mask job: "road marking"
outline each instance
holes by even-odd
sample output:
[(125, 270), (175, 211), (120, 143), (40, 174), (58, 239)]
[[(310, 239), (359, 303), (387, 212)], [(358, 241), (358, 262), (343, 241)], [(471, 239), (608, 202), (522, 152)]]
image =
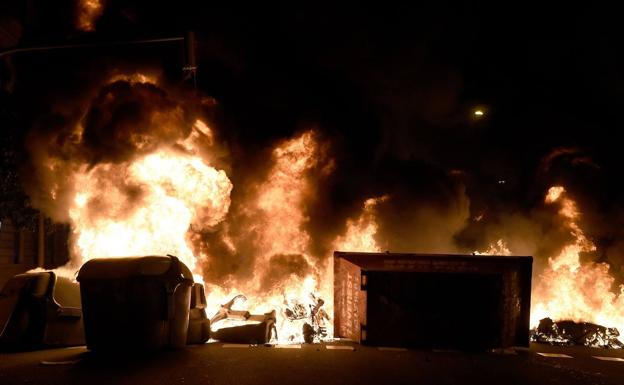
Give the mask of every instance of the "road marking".
[(556, 358), (572, 358), (574, 357), (564, 354), (550, 353), (546, 353), (538, 352), (537, 354), (545, 357)]
[(325, 345), (326, 349), (333, 350), (349, 350), (353, 351), (354, 349), (354, 347), (352, 346), (340, 345)]
[(80, 361), (79, 360), (76, 360), (72, 361), (41, 361), (41, 364), (44, 365), (71, 365), (76, 363)]
[(222, 347), (225, 348), (248, 348), (251, 346), (248, 344), (223, 344)]
[(503, 355), (517, 355), (517, 353), (514, 349), (510, 348), (494, 348), (496, 349), (492, 349), (491, 352), (492, 354)]
[(624, 358), (613, 357), (597, 356), (593, 356), (594, 358), (605, 361), (609, 361), (624, 362)]
[(276, 348), (287, 349), (300, 349), (302, 345), (298, 344), (278, 344), (273, 346)]
[(406, 348), (394, 347), (378, 347), (377, 349), (381, 351), (407, 351), (407, 349)]

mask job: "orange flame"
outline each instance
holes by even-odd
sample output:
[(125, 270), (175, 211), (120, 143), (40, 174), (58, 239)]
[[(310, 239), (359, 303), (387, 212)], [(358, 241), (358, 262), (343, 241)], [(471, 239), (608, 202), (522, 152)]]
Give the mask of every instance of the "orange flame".
[(578, 223), (580, 215), (575, 202), (566, 196), (564, 187), (557, 186), (549, 189), (545, 201), (549, 204), (559, 203), (561, 207), (559, 213), (574, 239), (573, 243), (566, 245), (556, 257), (549, 258), (549, 266), (539, 277), (533, 294), (534, 298), (531, 320), (533, 325), (537, 324), (540, 319), (547, 316), (556, 319), (570, 319), (576, 321), (594, 322), (609, 327), (616, 327), (620, 331), (624, 330), (624, 286), (620, 286), (618, 292), (613, 292), (614, 279), (609, 273), (609, 265), (605, 263), (581, 262), (580, 253), (595, 251), (596, 247), (584, 234)]
[[(563, 246), (558, 255), (549, 258), (547, 268), (536, 277), (532, 293), (531, 326), (536, 327), (541, 319), (549, 317), (555, 320), (572, 320), (578, 322), (590, 322), (624, 331), (624, 284), (614, 291), (614, 278), (610, 275), (608, 263), (581, 262), (580, 253), (596, 251), (596, 246), (585, 235), (579, 224), (580, 214), (575, 201), (569, 198), (564, 187), (555, 185), (549, 189), (545, 197), (545, 204), (560, 204), (559, 214), (563, 220), (563, 224), (573, 238), (572, 242)], [(498, 240), (496, 244), (491, 245), (487, 251), (479, 254), (511, 255), (504, 240)]]
[(223, 220), (229, 208), (232, 185), (224, 171), (219, 171), (207, 165), (198, 157), (163, 150), (136, 160), (119, 164), (102, 164), (74, 175), (77, 194), (69, 211), (72, 227), (75, 262), (80, 265), (89, 259), (97, 257), (118, 257), (136, 255), (155, 255), (176, 254), (193, 271), (196, 259), (186, 241), (186, 235), (190, 227), (204, 229), (214, 226)]
[(103, 0), (79, 0), (77, 7), (77, 14), (76, 27), (80, 30), (87, 32), (91, 32), (95, 30), (95, 23), (96, 19), (102, 15), (103, 11)]
[(344, 235), (337, 237), (333, 244), (335, 250), (346, 251), (377, 252), (382, 251), (375, 238), (378, 228), (374, 211), (376, 206), (380, 203), (389, 199), (388, 194), (380, 197), (367, 199), (364, 204), (363, 211), (359, 218), (355, 220), (351, 219), (347, 220), (347, 229)]
[[(197, 261), (201, 259), (203, 268), (210, 268), (211, 256), (199, 251), (206, 248), (196, 247), (201, 238), (198, 234), (223, 224), (223, 242), (232, 251), (238, 250), (237, 237), (228, 234), (227, 217), (233, 185), (225, 172), (212, 167), (209, 162), (215, 139), (212, 131), (202, 120), (197, 120), (186, 138), (142, 156), (118, 163), (103, 163), (91, 166), (48, 156), (45, 163), (53, 174), (68, 173), (66, 181), (49, 183), (54, 201), (63, 206), (58, 195), (65, 202), (69, 195), (68, 214), (72, 230), (70, 241), (72, 259), (68, 265), (57, 269), (59, 274), (72, 275), (87, 259), (119, 256), (176, 254), (195, 274), (196, 279), (203, 282), (203, 272)], [(254, 313), (278, 310), (277, 328), (280, 342), (302, 341), (302, 324), (310, 319), (290, 320), (285, 316), (285, 309), (296, 303), (308, 308), (317, 304), (319, 297), (325, 301), (324, 309), (330, 317), (319, 319), (331, 338), (333, 326), (330, 318), (333, 313), (333, 261), (331, 256), (314, 254), (311, 250), (312, 239), (306, 228), (307, 221), (306, 204), (316, 198), (316, 181), (332, 172), (334, 165), (316, 131), (310, 130), (278, 144), (272, 151), (272, 165), (265, 180), (255, 187), (254, 192), (243, 208), (246, 213), (245, 234), (256, 241), (256, 254), (247, 256), (254, 262), (254, 275), (248, 280), (237, 280), (221, 286), (205, 282), (209, 316), (236, 294), (245, 294), (249, 299), (244, 308)], [(331, 243), (334, 248), (344, 250), (378, 251), (375, 206), (388, 198), (384, 196), (366, 200), (359, 218), (347, 220), (345, 232)], [(262, 279), (271, 276), (274, 259), (293, 256), (303, 268), (280, 278), (268, 289)], [(112, 78), (134, 82), (154, 82), (152, 78), (139, 75)], [(76, 145), (80, 144), (83, 127), (77, 126), (74, 134)], [(141, 143), (152, 140), (147, 132), (145, 137), (132, 138), (139, 148)]]
[(508, 247), (507, 243), (503, 239), (499, 239), (494, 243), (490, 245), (487, 250), (483, 251), (475, 251), (474, 254), (483, 255), (498, 255), (509, 256), (512, 254)]
[[(227, 290), (213, 285), (209, 286), (208, 301), (213, 311), (236, 294), (243, 293), (250, 299), (244, 307), (255, 313), (265, 312), (273, 309), (278, 310), (277, 328), (280, 342), (302, 341), (302, 325), (310, 319), (292, 321), (287, 319), (284, 312), (287, 307), (293, 304), (301, 304), (308, 308), (315, 305), (315, 300), (311, 294), (325, 301), (324, 310), (332, 315), (333, 309), (333, 282), (332, 278), (333, 266), (330, 262), (323, 263), (309, 252), (310, 235), (303, 229), (308, 219), (304, 213), (305, 203), (314, 196), (315, 190), (311, 180), (312, 173), (315, 167), (321, 166), (322, 150), (315, 131), (308, 131), (292, 139), (282, 142), (272, 152), (273, 164), (265, 180), (257, 188), (257, 195), (245, 209), (255, 218), (249, 225), (249, 235), (257, 239), (259, 252), (254, 261), (255, 276), (247, 282), (241, 282), (234, 285), (235, 290)], [(261, 278), (271, 274), (271, 259), (280, 255), (298, 255), (309, 268), (304, 275), (293, 273), (286, 277), (269, 289), (262, 288)], [(231, 239), (227, 238), (225, 240), (232, 250), (236, 248)], [(326, 323), (328, 335), (332, 334), (332, 323)]]

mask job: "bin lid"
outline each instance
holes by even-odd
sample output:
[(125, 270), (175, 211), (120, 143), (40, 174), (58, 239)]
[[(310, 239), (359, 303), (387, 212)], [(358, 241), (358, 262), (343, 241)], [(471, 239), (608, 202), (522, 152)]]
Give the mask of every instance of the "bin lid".
[[(78, 281), (94, 279), (119, 279), (142, 276), (161, 276), (165, 277), (170, 276), (177, 269), (180, 273), (179, 278), (193, 281), (192, 274), (186, 265), (175, 257), (169, 256), (143, 256), (139, 257), (98, 258), (87, 261), (80, 269), (77, 278)], [(176, 263), (178, 266), (171, 266)]]

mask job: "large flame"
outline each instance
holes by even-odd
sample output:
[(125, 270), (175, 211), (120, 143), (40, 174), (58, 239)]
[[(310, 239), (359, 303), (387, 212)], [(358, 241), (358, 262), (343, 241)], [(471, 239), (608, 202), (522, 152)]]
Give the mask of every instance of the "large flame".
[[(72, 171), (63, 190), (73, 192), (68, 211), (72, 228), (71, 245), (72, 262), (58, 272), (65, 273), (77, 270), (85, 261), (93, 258), (175, 254), (192, 270), (198, 280), (203, 282), (203, 269), (210, 269), (210, 259), (223, 257), (210, 255), (197, 245), (201, 240), (200, 234), (222, 224), (225, 229), (222, 240), (233, 252), (239, 248), (240, 235), (230, 236), (227, 231), (230, 196), (233, 186), (225, 172), (211, 166), (205, 154), (196, 155), (214, 144), (212, 130), (198, 119), (187, 137), (170, 146), (119, 163), (79, 164), (64, 168)], [(311, 237), (306, 228), (307, 221), (306, 204), (316, 197), (316, 180), (331, 173), (333, 165), (315, 131), (311, 130), (277, 144), (272, 152), (272, 165), (263, 181), (252, 189), (252, 197), (243, 202), (244, 219), (242, 237), (255, 241), (255, 251), (245, 257), (253, 260), (254, 274), (246, 279), (237, 278), (223, 286), (205, 281), (210, 316), (237, 294), (244, 294), (249, 300), (234, 305), (257, 314), (274, 310), (278, 311), (277, 328), (280, 342), (301, 341), (303, 323), (312, 321), (309, 317), (293, 320), (286, 316), (286, 311), (296, 305), (311, 310), (322, 298), (324, 311), (331, 316), (317, 321), (325, 328), (327, 338), (332, 337), (333, 291), (333, 262), (329, 255), (315, 255), (310, 251)], [(374, 238), (377, 228), (374, 211), (375, 205), (388, 197), (367, 199), (359, 218), (348, 220), (345, 233), (332, 242), (334, 249), (374, 251), (380, 250)], [(274, 270), (295, 263), (299, 268), (291, 273), (278, 275)], [(63, 169), (63, 160), (51, 157), (47, 167)], [(123, 81), (151, 82), (147, 77)], [(60, 186), (52, 186), (52, 194), (56, 195)], [(79, 127), (75, 133), (78, 141), (82, 132)]]
[[(614, 277), (610, 275), (608, 263), (582, 262), (581, 253), (596, 251), (596, 246), (585, 235), (579, 224), (580, 214), (575, 201), (567, 196), (565, 188), (560, 185), (549, 188), (544, 200), (547, 205), (559, 204), (559, 214), (565, 227), (572, 237), (572, 241), (564, 246), (557, 255), (548, 259), (548, 266), (536, 276), (532, 292), (531, 326), (536, 327), (541, 319), (548, 317), (557, 320), (570, 320), (578, 322), (591, 322), (624, 331), (624, 284), (614, 291)], [(512, 255), (504, 240), (498, 240), (485, 251), (476, 253), (494, 255)]]
[[(302, 337), (302, 325), (310, 319), (289, 320), (284, 311), (298, 304), (307, 309), (314, 307), (320, 297), (324, 302), (324, 311), (333, 316), (333, 261), (331, 256), (317, 256), (310, 252), (311, 237), (305, 229), (308, 219), (305, 213), (305, 203), (315, 198), (314, 178), (331, 173), (333, 162), (325, 158), (324, 150), (315, 131), (307, 131), (277, 145), (272, 152), (273, 164), (265, 181), (257, 187), (257, 196), (248, 203), (246, 210), (251, 217), (248, 236), (256, 238), (259, 250), (254, 265), (255, 276), (246, 282), (240, 282), (228, 290), (210, 285), (208, 302), (214, 308), (240, 292), (245, 293), (249, 299), (247, 303), (238, 305), (257, 313), (274, 309), (278, 311), (277, 328), (280, 342), (300, 341)], [(379, 249), (373, 237), (377, 229), (372, 208), (384, 197), (366, 200), (360, 219), (348, 220), (346, 232), (332, 243), (333, 249), (375, 251)], [(285, 260), (297, 261), (307, 267), (305, 273), (297, 272), (285, 277), (268, 288), (262, 283), (263, 278), (271, 275), (276, 261)], [(333, 333), (333, 323), (327, 318), (322, 324), (326, 329), (328, 339)], [(231, 248), (235, 249), (236, 245), (231, 243)]]
[(232, 185), (225, 173), (207, 165), (199, 157), (167, 151), (159, 151), (135, 160), (118, 164), (102, 164), (90, 169), (83, 168), (74, 178), (77, 193), (69, 211), (73, 233), (74, 261), (80, 265), (89, 259), (97, 257), (119, 257), (137, 255), (156, 255), (175, 254), (193, 270), (196, 264), (194, 255), (186, 240), (186, 235), (190, 227), (197, 229), (210, 228), (223, 220), (228, 211)]
[(595, 251), (596, 247), (584, 234), (578, 223), (580, 213), (575, 202), (567, 196), (564, 188), (560, 186), (549, 188), (545, 201), (548, 204), (560, 204), (559, 212), (574, 241), (564, 246), (557, 256), (549, 258), (547, 268), (539, 275), (533, 291), (533, 303), (531, 317), (531, 324), (536, 326), (540, 319), (547, 317), (557, 320), (566, 319), (596, 323), (624, 331), (624, 286), (620, 286), (618, 291), (614, 291), (614, 279), (609, 272), (609, 265), (605, 263), (581, 262), (581, 253)]
[(88, 32), (93, 32), (95, 29), (95, 23), (97, 19), (101, 16), (103, 12), (104, 0), (78, 0), (77, 5), (76, 28), (83, 31)]
[(346, 251), (371, 252), (377, 252), (382, 251), (375, 238), (378, 228), (375, 213), (375, 208), (379, 203), (389, 199), (388, 194), (380, 197), (367, 199), (364, 204), (363, 211), (358, 219), (347, 219), (347, 228), (345, 234), (337, 237), (333, 244), (335, 250)]
[[(331, 312), (332, 282), (326, 279), (330, 265), (320, 263), (308, 252), (310, 237), (304, 228), (307, 218), (304, 213), (304, 204), (315, 192), (310, 180), (310, 172), (319, 163), (319, 144), (314, 131), (307, 131), (300, 135), (277, 145), (272, 152), (273, 165), (268, 174), (266, 180), (257, 187), (256, 197), (249, 202), (246, 208), (251, 218), (248, 224), (247, 236), (257, 240), (257, 254), (254, 261), (254, 276), (244, 282), (239, 282), (227, 291), (213, 285), (209, 286), (208, 301), (213, 311), (236, 294), (244, 293), (249, 299), (243, 306), (255, 313), (267, 312), (274, 309), (278, 311), (277, 327), (279, 338), (284, 342), (301, 340), (303, 323), (310, 320), (302, 320), (293, 323), (285, 317), (284, 311), (290, 304), (300, 304), (307, 308), (314, 305), (312, 294), (326, 300), (326, 311)], [(287, 261), (291, 259), (301, 266), (307, 266), (306, 271), (298, 271), (282, 278), (279, 282), (271, 282), (271, 287), (266, 287), (266, 277), (271, 277), (271, 269), (276, 268), (276, 264), (271, 262), (281, 259)], [(232, 249), (237, 247), (229, 239)], [(326, 325), (330, 330), (332, 325)]]

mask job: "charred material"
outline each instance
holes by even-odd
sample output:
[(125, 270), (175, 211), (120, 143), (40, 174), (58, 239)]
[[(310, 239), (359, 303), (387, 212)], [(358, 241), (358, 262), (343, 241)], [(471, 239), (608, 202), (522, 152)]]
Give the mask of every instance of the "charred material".
[(308, 306), (308, 310), (304, 304), (298, 302), (290, 303), (286, 300), (284, 302), (285, 308), (284, 313), (289, 321), (308, 320), (302, 326), (302, 334), (305, 343), (309, 343), (320, 342), (322, 339), (327, 337), (327, 330), (326, 325), (330, 318), (326, 311), (323, 308), (325, 301), (322, 299), (317, 297), (312, 293), (310, 293), (311, 302)]
[(246, 301), (247, 298), (244, 295), (240, 294), (234, 297), (229, 301), (225, 304), (221, 305), (220, 309), (217, 312), (210, 320), (212, 325), (222, 320), (228, 319), (233, 320), (248, 320), (251, 316), (250, 311), (238, 310), (232, 310), (232, 306), (239, 300)]
[(223, 304), (217, 312), (211, 319), (212, 325), (224, 320), (240, 321), (245, 324), (229, 327), (224, 327), (211, 332), (211, 337), (216, 340), (223, 342), (238, 343), (261, 344), (268, 343), (273, 338), (277, 338), (277, 330), (275, 324), (276, 318), (276, 314), (275, 310), (264, 314), (254, 315), (245, 310), (233, 310), (232, 307), (238, 300), (246, 300), (245, 295), (237, 295), (225, 304)]
[(618, 338), (620, 334), (617, 328), (609, 328), (596, 324), (584, 322), (577, 322), (566, 320), (556, 322), (549, 318), (543, 318), (540, 322), (537, 328), (531, 331), (531, 341), (535, 342), (561, 346), (581, 345), (589, 347), (600, 348), (620, 349), (624, 348), (624, 344)]
[(249, 322), (243, 325), (222, 328), (212, 332), (211, 335), (214, 339), (222, 342), (237, 343), (262, 344), (270, 342), (273, 337), (277, 338), (277, 332), (275, 324), (276, 318), (276, 313), (274, 310), (262, 315), (251, 315), (244, 321)]

